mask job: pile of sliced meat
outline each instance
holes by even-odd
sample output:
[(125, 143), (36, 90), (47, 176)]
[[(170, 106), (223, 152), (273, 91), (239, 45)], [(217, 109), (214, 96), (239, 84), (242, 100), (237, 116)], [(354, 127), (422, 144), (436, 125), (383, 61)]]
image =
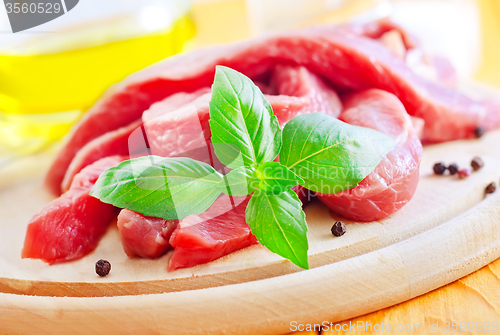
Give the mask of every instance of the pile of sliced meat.
[[(412, 197), (417, 186), (422, 149), (421, 140), (427, 143), (472, 138), (476, 128), (494, 129), (500, 125), (500, 103), (496, 101), (476, 101), (454, 90), (455, 73), (447, 60), (423, 56), (417, 41), (399, 27), (387, 21), (382, 21), (360, 26), (320, 27), (260, 39), (232, 45), (201, 50), (187, 55), (171, 58), (132, 75), (108, 91), (74, 128), (47, 175), (46, 185), (58, 198), (33, 218), (29, 224), (23, 254), (24, 258), (38, 258), (50, 263), (62, 262), (83, 257), (94, 249), (118, 210), (89, 196), (89, 192), (101, 172), (125, 159), (150, 154), (167, 157), (184, 156), (207, 162), (220, 171), (228, 173), (214, 155), (210, 141), (209, 114), (210, 87), (213, 81), (216, 65), (228, 66), (248, 76), (261, 88), (282, 126), (299, 114), (322, 112), (348, 123), (375, 129), (393, 137), (399, 143), (357, 187), (337, 194), (317, 194), (318, 198), (333, 211), (349, 219), (364, 222), (382, 219), (404, 206)], [(173, 248), (168, 268), (172, 270), (208, 262), (257, 242), (245, 221), (245, 210), (248, 199), (222, 196), (204, 213), (177, 221), (168, 221), (121, 209), (117, 221), (125, 252), (130, 256), (156, 258)], [(310, 193), (302, 187), (294, 187), (303, 202), (307, 202)]]

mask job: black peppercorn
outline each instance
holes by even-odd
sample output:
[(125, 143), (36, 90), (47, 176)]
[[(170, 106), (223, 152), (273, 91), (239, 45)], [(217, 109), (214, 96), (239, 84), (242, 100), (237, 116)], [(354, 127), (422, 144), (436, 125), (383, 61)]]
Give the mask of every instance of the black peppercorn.
[(435, 174), (441, 175), (445, 172), (447, 168), (446, 167), (443, 163), (436, 163), (433, 168)]
[(109, 273), (111, 269), (111, 264), (106, 260), (102, 260), (97, 261), (95, 265), (95, 270), (98, 275), (102, 277), (107, 276)]
[(485, 134), (486, 130), (484, 127), (480, 126), (479, 125), (476, 129), (475, 127), (474, 134), (476, 138), (478, 138), (482, 137)]
[(458, 170), (458, 165), (454, 163), (448, 166), (448, 170), (450, 174), (450, 175), (454, 175), (458, 172), (459, 168)]
[(336, 222), (335, 222), (331, 229), (332, 234), (337, 237), (340, 236), (344, 235), (346, 231), (346, 227), (344, 223), (342, 221), (338, 221)]
[(479, 157), (474, 157), (472, 161), (471, 162), (471, 166), (474, 171), (476, 171), (480, 169), (484, 166), (484, 164), (483, 160)]
[(485, 190), (486, 194), (490, 194), (495, 192), (496, 190), (496, 184), (497, 183), (493, 182), (491, 183), (487, 186)]

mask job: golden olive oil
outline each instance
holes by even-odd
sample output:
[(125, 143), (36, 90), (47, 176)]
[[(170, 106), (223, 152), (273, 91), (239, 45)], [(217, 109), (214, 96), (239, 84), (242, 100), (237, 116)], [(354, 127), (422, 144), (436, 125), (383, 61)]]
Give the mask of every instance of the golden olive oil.
[(476, 74), (475, 78), (481, 81), (500, 87), (500, 42), (500, 1), (496, 0), (476, 0), (479, 7), (481, 18), (480, 22), (482, 30), (482, 57), (480, 65)]
[(185, 41), (194, 35), (194, 27), (189, 17), (185, 15), (168, 28), (141, 36), (83, 48), (52, 53), (30, 54), (0, 54), (0, 148), (13, 150), (18, 154), (35, 150), (63, 136), (86, 109), (90, 107), (109, 86), (124, 79), (128, 75), (166, 57), (180, 52)]

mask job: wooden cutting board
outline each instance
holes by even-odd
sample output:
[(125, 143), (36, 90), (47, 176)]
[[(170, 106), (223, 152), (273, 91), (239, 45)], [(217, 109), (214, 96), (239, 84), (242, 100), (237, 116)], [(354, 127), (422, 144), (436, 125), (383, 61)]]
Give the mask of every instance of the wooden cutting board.
[[(0, 170), (0, 324), (6, 333), (68, 334), (134, 334), (166, 332), (176, 334), (204, 333), (275, 334), (290, 331), (290, 321), (305, 323), (341, 320), (363, 314), (401, 302), (435, 289), (474, 271), (500, 256), (500, 192), (485, 196), (485, 188), (492, 180), (498, 184), (500, 177), (500, 131), (494, 131), (477, 140), (461, 141), (425, 147), (418, 189), (412, 201), (399, 211), (384, 220), (368, 223), (347, 222), (347, 233), (341, 237), (333, 237), (329, 228), (339, 218), (330, 214), (327, 208), (316, 201), (305, 207), (308, 227), (310, 270), (303, 271), (258, 244), (209, 263), (191, 268), (167, 272), (166, 267), (170, 253), (156, 260), (130, 259), (123, 252), (116, 228), (112, 227), (92, 254), (78, 261), (51, 266), (36, 260), (22, 260), (20, 256), (26, 225), (32, 215), (52, 199), (42, 188), (42, 177), (53, 155), (47, 154), (23, 158)], [(431, 169), (435, 162), (456, 163), (465, 168), (474, 156), (481, 156), (486, 165), (463, 181), (454, 176), (434, 176)], [(94, 263), (101, 258), (109, 260), (113, 266), (110, 275), (101, 279), (94, 273)], [(487, 89), (473, 85), (468, 92), (493, 94)]]

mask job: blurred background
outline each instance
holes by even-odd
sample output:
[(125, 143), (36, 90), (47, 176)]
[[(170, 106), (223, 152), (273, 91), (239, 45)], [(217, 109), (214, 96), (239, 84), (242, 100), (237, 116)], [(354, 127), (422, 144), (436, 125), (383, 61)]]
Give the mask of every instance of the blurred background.
[(17, 156), (46, 149), (63, 137), (70, 128), (110, 85), (120, 81), (129, 74), (171, 55), (210, 45), (232, 42), (282, 30), (320, 24), (338, 24), (352, 21), (360, 23), (382, 18), (389, 18), (406, 28), (420, 40), (425, 53), (446, 57), (453, 63), (461, 80), (475, 79), (500, 87), (500, 0), (192, 0), (81, 0), (75, 8), (53, 21), (15, 34), (11, 32), (6, 10), (0, 9), (0, 163), (8, 161)]

